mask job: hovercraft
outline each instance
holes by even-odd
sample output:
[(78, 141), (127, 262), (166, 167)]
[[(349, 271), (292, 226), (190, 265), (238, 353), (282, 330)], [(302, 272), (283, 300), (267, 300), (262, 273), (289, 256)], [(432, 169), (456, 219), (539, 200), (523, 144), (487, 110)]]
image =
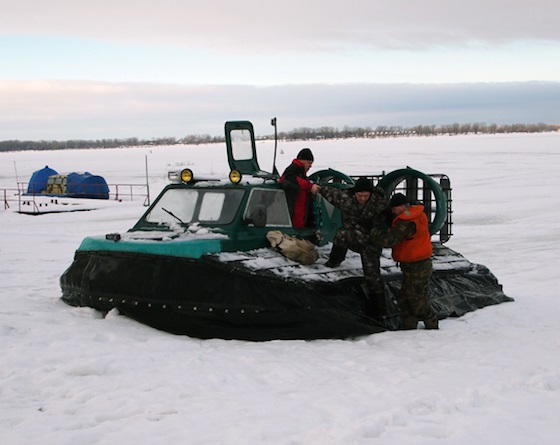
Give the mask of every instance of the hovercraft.
[[(351, 252), (338, 268), (325, 267), (333, 238), (340, 225), (340, 212), (322, 198), (313, 201), (313, 221), (307, 228), (293, 229), (285, 196), (275, 166), (272, 172), (261, 171), (258, 163), (253, 125), (247, 121), (231, 121), (225, 123), (225, 137), (230, 175), (222, 179), (198, 177), (189, 169), (169, 173), (170, 182), (132, 228), (125, 233), (113, 233), (85, 238), (75, 253), (74, 261), (60, 278), (63, 301), (74, 306), (87, 306), (106, 313), (116, 308), (120, 313), (160, 330), (194, 337), (250, 340), (350, 338), (399, 328), (400, 319), (394, 297), (400, 288), (401, 273), (391, 258), (390, 249), (384, 249), (380, 264), (390, 316), (382, 321), (362, 289), (363, 277), (359, 255)], [(425, 174), (409, 167), (386, 174), (368, 176), (389, 195), (397, 191), (424, 204), (432, 233), (434, 270), (430, 283), (430, 302), (440, 319), (459, 316), (479, 308), (513, 300), (504, 294), (495, 276), (484, 266), (471, 263), (460, 254), (444, 246), (451, 236), (451, 188), (449, 178), (441, 174)], [(303, 265), (289, 259), (271, 247), (266, 236), (272, 230), (313, 242), (317, 246), (318, 260), (310, 265)], [(342, 188), (352, 187), (356, 178), (328, 168), (314, 173), (310, 179), (323, 185)]]

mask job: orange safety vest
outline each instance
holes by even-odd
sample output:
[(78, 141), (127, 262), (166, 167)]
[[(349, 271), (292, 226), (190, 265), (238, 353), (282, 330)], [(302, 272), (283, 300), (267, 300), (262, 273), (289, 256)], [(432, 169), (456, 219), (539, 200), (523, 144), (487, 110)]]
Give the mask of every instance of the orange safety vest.
[(394, 219), (392, 225), (393, 227), (399, 220), (412, 221), (416, 226), (416, 232), (412, 235), (404, 239), (395, 245), (392, 250), (392, 256), (395, 261), (405, 263), (421, 261), (430, 257), (432, 253), (432, 248), (431, 239), (428, 226), (428, 220), (422, 205), (414, 205), (403, 212)]

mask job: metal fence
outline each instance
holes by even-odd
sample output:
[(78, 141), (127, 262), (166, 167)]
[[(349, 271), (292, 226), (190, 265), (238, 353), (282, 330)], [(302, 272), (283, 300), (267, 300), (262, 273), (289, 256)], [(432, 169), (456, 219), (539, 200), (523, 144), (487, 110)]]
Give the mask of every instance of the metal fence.
[[(37, 193), (27, 194), (28, 187), (28, 183), (24, 182), (17, 182), (18, 188), (10, 188), (0, 189), (2, 196), (4, 209), (12, 208), (16, 206), (20, 206), (22, 200), (29, 201), (34, 207), (38, 207), (37, 198), (42, 197), (62, 198), (65, 197), (72, 198), (71, 196), (63, 194), (49, 194)], [(149, 186), (145, 184), (107, 184), (109, 191), (108, 199), (118, 201), (143, 201), (144, 206), (150, 206)], [(96, 197), (89, 193), (87, 198), (95, 199)], [(81, 196), (74, 196), (79, 198)]]

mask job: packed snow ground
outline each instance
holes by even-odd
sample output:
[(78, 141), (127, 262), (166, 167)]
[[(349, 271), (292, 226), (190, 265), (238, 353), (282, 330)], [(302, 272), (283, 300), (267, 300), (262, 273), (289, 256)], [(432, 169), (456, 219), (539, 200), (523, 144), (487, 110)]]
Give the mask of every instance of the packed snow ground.
[[(58, 281), (84, 236), (128, 230), (145, 209), (140, 202), (113, 203), (95, 211), (28, 216), (0, 209), (0, 350), (0, 443), (13, 445), (232, 444), (461, 444), (554, 445), (560, 434), (560, 340), (558, 270), (560, 255), (560, 210), (558, 206), (560, 151), (560, 133), (543, 134), (327, 141), (279, 144), (277, 164), (281, 171), (304, 145), (315, 152), (314, 170), (331, 167), (353, 174), (378, 173), (408, 166), (430, 173), (446, 173), (452, 179), (455, 233), (448, 245), (473, 261), (488, 266), (516, 301), (482, 309), (460, 318), (443, 320), (440, 331), (388, 332), (350, 340), (252, 342), (196, 339), (157, 331), (112, 312), (105, 319), (89, 308), (74, 308), (61, 303)], [(108, 183), (143, 182), (147, 155), (152, 200), (164, 184), (167, 169), (188, 166), (196, 172), (227, 173), (227, 162), (223, 145), (0, 154), (0, 188), (15, 188), (15, 170), (21, 182), (46, 164), (60, 172), (87, 171), (104, 176)], [(259, 143), (262, 169), (270, 170), (273, 143)]]

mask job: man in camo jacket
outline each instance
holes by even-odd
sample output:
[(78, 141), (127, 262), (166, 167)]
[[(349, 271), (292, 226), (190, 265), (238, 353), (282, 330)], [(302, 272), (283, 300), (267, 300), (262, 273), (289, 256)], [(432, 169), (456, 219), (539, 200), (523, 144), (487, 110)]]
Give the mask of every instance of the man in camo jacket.
[(353, 188), (344, 190), (326, 186), (321, 188), (319, 192), (325, 199), (340, 210), (342, 219), (342, 225), (333, 239), (333, 245), (329, 259), (325, 264), (328, 267), (338, 267), (344, 260), (348, 249), (360, 254), (363, 268), (366, 292), (373, 301), (377, 315), (384, 317), (387, 313), (384, 289), (380, 274), (380, 257), (382, 248), (370, 240), (370, 232), (373, 227), (382, 228), (388, 207), (386, 195), (381, 188), (373, 186), (372, 181), (365, 177), (360, 177)]

